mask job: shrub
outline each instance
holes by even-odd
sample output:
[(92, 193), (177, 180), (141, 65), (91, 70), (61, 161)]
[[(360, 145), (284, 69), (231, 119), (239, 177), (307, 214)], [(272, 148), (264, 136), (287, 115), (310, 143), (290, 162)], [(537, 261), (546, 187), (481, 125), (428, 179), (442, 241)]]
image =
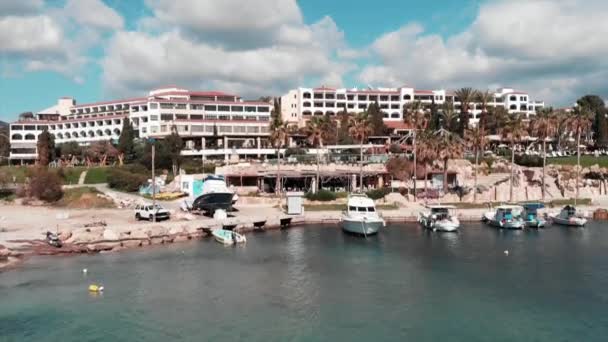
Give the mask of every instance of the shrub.
[(379, 189), (375, 189), (371, 190), (366, 193), (368, 197), (374, 200), (380, 199), (385, 197), (385, 196), (391, 192), (391, 189), (389, 188), (377, 188)]
[(398, 144), (391, 144), (389, 147), (389, 152), (395, 154), (399, 154), (403, 152), (403, 151), (402, 147)]
[(188, 174), (199, 174), (203, 173), (212, 174), (215, 172), (215, 166), (212, 162), (206, 161), (204, 167), (202, 166), (202, 162), (194, 160), (192, 161), (185, 161), (179, 166)]
[(26, 188), (26, 195), (29, 197), (33, 197), (46, 202), (55, 202), (62, 198), (63, 194), (61, 178), (55, 173), (49, 171), (43, 168), (39, 168), (32, 173)]
[(109, 171), (107, 179), (109, 187), (124, 191), (131, 192), (135, 192), (139, 190), (139, 187), (147, 182), (148, 178), (147, 174), (137, 173), (132, 172), (127, 168), (114, 168)]
[(335, 193), (331, 191), (321, 189), (315, 193), (310, 192), (306, 193), (305, 198), (312, 201), (332, 201), (336, 199), (337, 197), (336, 193)]
[(300, 147), (290, 147), (285, 150), (285, 157), (295, 156), (302, 155), (306, 155), (306, 150)]
[(542, 167), (542, 159), (540, 156), (522, 155), (515, 155), (515, 163), (521, 166), (530, 167)]

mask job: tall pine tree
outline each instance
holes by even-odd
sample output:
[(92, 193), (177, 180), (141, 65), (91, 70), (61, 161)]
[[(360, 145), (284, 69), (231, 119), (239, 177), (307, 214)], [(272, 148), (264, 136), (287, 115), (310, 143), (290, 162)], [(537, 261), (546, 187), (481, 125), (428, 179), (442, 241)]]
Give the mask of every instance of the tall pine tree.
[(134, 146), (135, 132), (132, 125), (130, 120), (124, 117), (122, 130), (119, 138), (117, 148), (119, 152), (119, 157), (118, 155), (120, 166), (125, 162), (128, 163), (134, 160), (135, 158)]
[(592, 127), (594, 134), (594, 139), (597, 147), (608, 147), (608, 122), (606, 118), (607, 113), (604, 101), (600, 97), (596, 95), (585, 95), (578, 100), (577, 103), (578, 106), (584, 107), (591, 111), (594, 115), (594, 119)]
[(41, 166), (48, 166), (50, 162), (54, 157), (55, 148), (54, 137), (49, 133), (47, 129), (46, 129), (39, 135), (37, 143), (38, 161)]
[(377, 101), (371, 104), (370, 104), (367, 110), (367, 114), (371, 128), (371, 136), (382, 136), (388, 134), (388, 129), (384, 122), (383, 118), (384, 114), (383, 114)]

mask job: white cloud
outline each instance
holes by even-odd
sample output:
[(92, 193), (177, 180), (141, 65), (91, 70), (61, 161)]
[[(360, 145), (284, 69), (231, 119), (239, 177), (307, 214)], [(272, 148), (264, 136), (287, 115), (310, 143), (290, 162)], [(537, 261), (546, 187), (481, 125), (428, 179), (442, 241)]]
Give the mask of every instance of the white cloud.
[(4, 16), (19, 15), (24, 15), (38, 12), (44, 5), (43, 0), (2, 0), (0, 3), (0, 17)]
[(79, 24), (90, 27), (105, 30), (114, 30), (121, 29), (124, 25), (124, 19), (115, 10), (107, 6), (100, 0), (68, 0), (64, 10), (66, 14)]
[(49, 16), (37, 16), (25, 17), (11, 16), (0, 18), (0, 45), (4, 54), (20, 54), (41, 53), (58, 52), (61, 48), (60, 43), (62, 42), (63, 34), (61, 27)]
[(280, 94), (287, 89), (308, 82), (325, 82), (329, 85), (338, 86), (342, 84), (342, 75), (353, 66), (340, 62), (336, 52), (342, 49), (350, 51), (344, 39), (344, 34), (330, 17), (325, 17), (310, 26), (303, 23), (302, 16), (295, 0), (254, 0), (245, 2), (232, 0), (219, 2), (149, 0), (154, 16), (142, 20), (137, 31), (119, 32), (113, 38), (102, 62), (104, 83), (109, 93), (116, 94), (142, 92), (159, 85), (169, 83), (194, 88), (216, 88), (240, 93), (249, 97)]
[(408, 24), (396, 31), (387, 33), (376, 40), (370, 48), (380, 62), (365, 66), (358, 76), (361, 81), (369, 83), (399, 85), (406, 83), (421, 87), (452, 87), (473, 86), (484, 88), (491, 84), (516, 87), (530, 92), (536, 98), (542, 98), (558, 105), (569, 103), (584, 92), (593, 90), (588, 84), (597, 84), (600, 91), (608, 92), (608, 87), (597, 81), (597, 73), (606, 74), (608, 46), (602, 42), (608, 33), (608, 22), (602, 19), (608, 11), (608, 3), (603, 1), (584, 1), (561, 0), (553, 1), (502, 0), (488, 3), (481, 6), (476, 20), (464, 31), (447, 38), (426, 33), (419, 24)]

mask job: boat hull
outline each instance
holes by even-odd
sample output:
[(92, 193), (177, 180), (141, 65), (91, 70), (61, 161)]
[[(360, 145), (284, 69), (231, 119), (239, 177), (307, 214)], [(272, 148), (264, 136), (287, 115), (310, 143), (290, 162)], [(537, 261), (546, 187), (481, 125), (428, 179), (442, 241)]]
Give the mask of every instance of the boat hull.
[(458, 230), (460, 225), (459, 223), (445, 220), (432, 222), (433, 221), (423, 216), (419, 221), (423, 228), (435, 231), (450, 232), (454, 232)]
[(342, 229), (346, 232), (354, 234), (363, 235), (372, 235), (377, 234), (380, 228), (384, 226), (384, 221), (380, 219), (368, 219), (364, 220), (352, 219), (343, 218), (342, 223)]
[(501, 223), (501, 222), (494, 220), (487, 220), (489, 221), (485, 222), (494, 227), (502, 229), (506, 229), (519, 230), (524, 228), (525, 224), (522, 222), (517, 222), (519, 221)]
[(227, 193), (212, 193), (204, 194), (200, 196), (195, 199), (192, 205), (192, 210), (198, 210), (206, 212), (214, 212), (219, 209), (229, 211), (232, 207), (234, 194), (226, 192)]
[(546, 225), (546, 221), (544, 220), (535, 220), (531, 221), (525, 221), (525, 227), (528, 228), (544, 228)]
[(560, 225), (574, 227), (582, 227), (586, 225), (587, 221), (585, 218), (575, 218), (565, 219), (557, 217), (553, 217), (553, 223)]
[(215, 240), (220, 243), (226, 245), (232, 245), (246, 242), (246, 238), (242, 235), (228, 230), (221, 229), (217, 229), (212, 231), (212, 235), (213, 235)]

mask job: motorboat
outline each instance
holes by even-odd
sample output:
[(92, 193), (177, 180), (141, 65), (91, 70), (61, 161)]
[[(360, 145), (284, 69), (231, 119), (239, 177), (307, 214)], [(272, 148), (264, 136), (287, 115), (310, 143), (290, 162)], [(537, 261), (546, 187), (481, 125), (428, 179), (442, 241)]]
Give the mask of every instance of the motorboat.
[(215, 229), (211, 232), (214, 237), (216, 241), (225, 245), (232, 245), (241, 244), (246, 242), (246, 238), (245, 236), (234, 231), (223, 229)]
[(523, 218), (526, 228), (545, 228), (547, 221), (542, 217), (538, 213), (538, 209), (541, 209), (545, 207), (543, 203), (527, 203), (522, 205), (523, 209)]
[(230, 211), (235, 201), (235, 193), (227, 187), (223, 176), (211, 175), (204, 179), (202, 186), (202, 190), (201, 195), (196, 198), (191, 205), (192, 210), (196, 210), (206, 212), (213, 214), (216, 210), (221, 209), (221, 210)]
[(500, 205), (495, 210), (487, 212), (483, 215), (482, 220), (492, 226), (503, 229), (521, 229), (525, 227), (525, 223), (521, 216), (523, 209), (521, 206), (513, 205)]
[(60, 240), (58, 235), (49, 231), (47, 231), (46, 234), (46, 241), (49, 245), (57, 248), (61, 248), (62, 246), (62, 241)]
[(373, 200), (364, 194), (352, 194), (348, 196), (347, 203), (347, 209), (343, 211), (341, 218), (342, 225), (342, 229), (346, 232), (362, 235), (366, 236), (376, 234), (381, 227), (385, 226), (385, 221), (380, 216), (377, 211)]
[(433, 230), (434, 231), (439, 231), (450, 232), (457, 231), (460, 225), (459, 219), (452, 215), (451, 216), (450, 210), (454, 210), (456, 208), (454, 206), (444, 205), (430, 205), (426, 207), (430, 210), (420, 213), (418, 221), (424, 228)]
[(556, 224), (567, 226), (582, 227), (587, 223), (587, 219), (582, 216), (582, 215), (578, 213), (575, 207), (570, 205), (567, 205), (561, 210), (559, 214), (551, 217), (552, 221)]

